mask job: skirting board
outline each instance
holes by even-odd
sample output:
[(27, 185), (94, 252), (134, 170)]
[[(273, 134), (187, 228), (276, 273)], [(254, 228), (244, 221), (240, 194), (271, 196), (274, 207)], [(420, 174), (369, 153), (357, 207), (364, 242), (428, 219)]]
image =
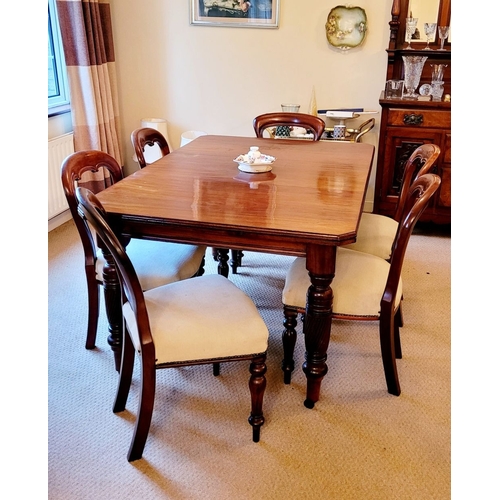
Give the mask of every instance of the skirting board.
[(71, 220), (72, 216), (70, 211), (69, 209), (48, 220), (48, 232), (49, 232), (58, 227), (64, 223), (70, 220)]

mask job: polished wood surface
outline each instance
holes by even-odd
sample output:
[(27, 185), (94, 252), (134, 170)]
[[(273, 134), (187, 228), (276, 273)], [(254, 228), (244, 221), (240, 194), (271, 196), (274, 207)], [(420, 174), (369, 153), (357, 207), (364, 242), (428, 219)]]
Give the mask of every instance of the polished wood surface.
[[(321, 382), (327, 371), (326, 354), (330, 336), (332, 296), (330, 284), (334, 277), (336, 246), (354, 242), (363, 206), (375, 148), (370, 144), (283, 140), (209, 135), (198, 138), (98, 194), (115, 230), (131, 236), (201, 244), (219, 248), (243, 249), (290, 255), (305, 256), (311, 280), (304, 326), (307, 353), (303, 368), (307, 378), (306, 406), (312, 408), (319, 397)], [(260, 152), (277, 157), (271, 172), (260, 174), (247, 174), (239, 171), (233, 159), (249, 150), (250, 146), (259, 146)]]
[[(148, 237), (162, 234), (176, 242), (180, 233), (183, 241), (196, 241), (218, 246), (231, 242), (235, 245), (244, 241), (246, 249), (273, 251), (292, 254), (305, 254), (305, 245), (311, 243), (337, 245), (354, 241), (361, 209), (363, 205), (374, 148), (369, 144), (331, 143), (218, 136), (202, 136), (100, 193), (99, 198), (110, 215), (117, 214), (123, 217), (124, 231), (129, 229)], [(272, 171), (261, 174), (247, 174), (239, 171), (233, 159), (247, 152), (252, 145), (258, 146), (262, 152), (276, 157)], [(155, 219), (154, 224), (142, 225), (145, 219)]]
[(439, 224), (449, 224), (451, 220), (451, 103), (439, 102), (392, 100), (383, 99), (381, 94), (380, 102), (382, 109), (380, 131), (380, 139), (378, 155), (374, 203), (374, 212), (383, 215), (394, 216), (400, 194), (402, 176), (406, 162), (415, 150), (425, 144), (435, 143), (441, 150), (441, 154), (435, 164), (433, 171), (441, 177), (442, 182), (437, 195), (431, 201), (428, 207), (420, 219), (423, 222), (433, 222)]

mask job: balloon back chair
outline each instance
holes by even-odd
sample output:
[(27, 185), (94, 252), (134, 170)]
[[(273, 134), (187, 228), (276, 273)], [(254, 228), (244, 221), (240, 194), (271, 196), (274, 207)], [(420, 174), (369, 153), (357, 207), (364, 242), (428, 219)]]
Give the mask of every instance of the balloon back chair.
[[(311, 133), (314, 141), (319, 141), (325, 129), (325, 122), (320, 118), (313, 115), (302, 113), (276, 112), (274, 113), (270, 113), (262, 114), (254, 118), (253, 125), (256, 136), (260, 138), (264, 137), (264, 132), (268, 129), (276, 129), (276, 127), (298, 127), (305, 128), (307, 132)], [(270, 133), (271, 137), (275, 136), (273, 132)]]
[(148, 163), (145, 157), (146, 147), (153, 147), (157, 145), (160, 151), (161, 157), (168, 155), (170, 151), (167, 141), (161, 132), (152, 128), (137, 128), (131, 134), (131, 140), (140, 168), (144, 168)]
[[(401, 392), (395, 359), (402, 357), (399, 328), (401, 324), (399, 316), (400, 306), (403, 289), (401, 274), (405, 253), (413, 228), (441, 183), (440, 176), (428, 173), (421, 176), (411, 185), (402, 210), (392, 254), (389, 262), (377, 256), (340, 247), (337, 250), (335, 275), (331, 285), (333, 296), (332, 319), (374, 321), (378, 321), (381, 351), (386, 382), (389, 393), (398, 396)], [(284, 374), (284, 383), (289, 384), (294, 366), (293, 353), (297, 336), (296, 329), (298, 312), (304, 313), (310, 281), (305, 265), (305, 258), (296, 258), (287, 274), (282, 296), (284, 308), (284, 324), (283, 339), (284, 357), (282, 367)]]
[[(100, 290), (99, 286), (103, 284), (103, 273), (105, 262), (102, 252), (97, 248), (94, 236), (89, 234), (77, 211), (76, 188), (85, 179), (85, 175), (102, 169), (108, 172), (111, 184), (120, 181), (123, 177), (122, 169), (113, 157), (102, 151), (90, 150), (73, 153), (64, 160), (61, 169), (61, 178), (66, 198), (83, 246), (88, 296), (88, 322), (85, 348), (92, 350), (95, 346), (98, 319)], [(139, 276), (142, 288), (146, 290), (165, 284), (203, 274), (206, 247), (137, 239), (132, 239), (127, 246), (127, 252), (133, 261)]]
[(142, 457), (150, 426), (154, 404), (157, 369), (193, 365), (214, 364), (214, 374), (218, 376), (220, 363), (244, 360), (250, 360), (250, 374), (251, 412), (248, 420), (253, 430), (253, 442), (259, 442), (260, 429), (264, 421), (262, 406), (266, 382), (266, 367), (265, 363), (269, 332), (255, 305), (250, 298), (229, 280), (218, 274), (207, 275), (162, 286), (144, 292), (132, 263), (119, 240), (108, 224), (106, 213), (96, 196), (84, 188), (77, 188), (78, 213), (88, 229), (91, 225), (98, 235), (101, 244), (105, 245), (115, 261), (122, 292), (123, 308), (126, 329), (124, 333), (122, 358), (119, 381), (113, 411), (117, 414), (125, 409), (133, 373), (135, 353), (139, 356), (141, 369), (139, 406), (133, 435), (128, 454), (128, 460), (133, 461)]

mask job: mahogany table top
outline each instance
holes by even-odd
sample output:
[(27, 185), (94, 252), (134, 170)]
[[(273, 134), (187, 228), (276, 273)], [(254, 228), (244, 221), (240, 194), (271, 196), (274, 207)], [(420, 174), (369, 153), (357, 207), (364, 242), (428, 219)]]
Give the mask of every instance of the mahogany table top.
[[(202, 136), (99, 193), (98, 197), (110, 216), (120, 217), (122, 232), (138, 236), (160, 238), (232, 248), (263, 250), (288, 254), (303, 255), (307, 244), (332, 245), (346, 244), (354, 241), (364, 201), (374, 154), (374, 146), (361, 143), (335, 143), (308, 141), (293, 141), (230, 136), (207, 135)], [(249, 174), (239, 171), (234, 158), (249, 151), (250, 146), (259, 146), (261, 152), (276, 157), (272, 171), (258, 174)]]

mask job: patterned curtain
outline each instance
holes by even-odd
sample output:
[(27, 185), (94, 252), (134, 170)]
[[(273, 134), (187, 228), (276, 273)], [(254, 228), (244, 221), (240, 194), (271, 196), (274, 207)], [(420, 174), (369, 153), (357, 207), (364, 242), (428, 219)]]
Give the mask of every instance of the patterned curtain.
[[(92, 149), (104, 151), (114, 157), (119, 164), (123, 166), (122, 159), (119, 126), (115, 58), (109, 2), (100, 0), (56, 0), (67, 70), (76, 151)], [(107, 185), (101, 172), (83, 179), (85, 184), (96, 193)]]

